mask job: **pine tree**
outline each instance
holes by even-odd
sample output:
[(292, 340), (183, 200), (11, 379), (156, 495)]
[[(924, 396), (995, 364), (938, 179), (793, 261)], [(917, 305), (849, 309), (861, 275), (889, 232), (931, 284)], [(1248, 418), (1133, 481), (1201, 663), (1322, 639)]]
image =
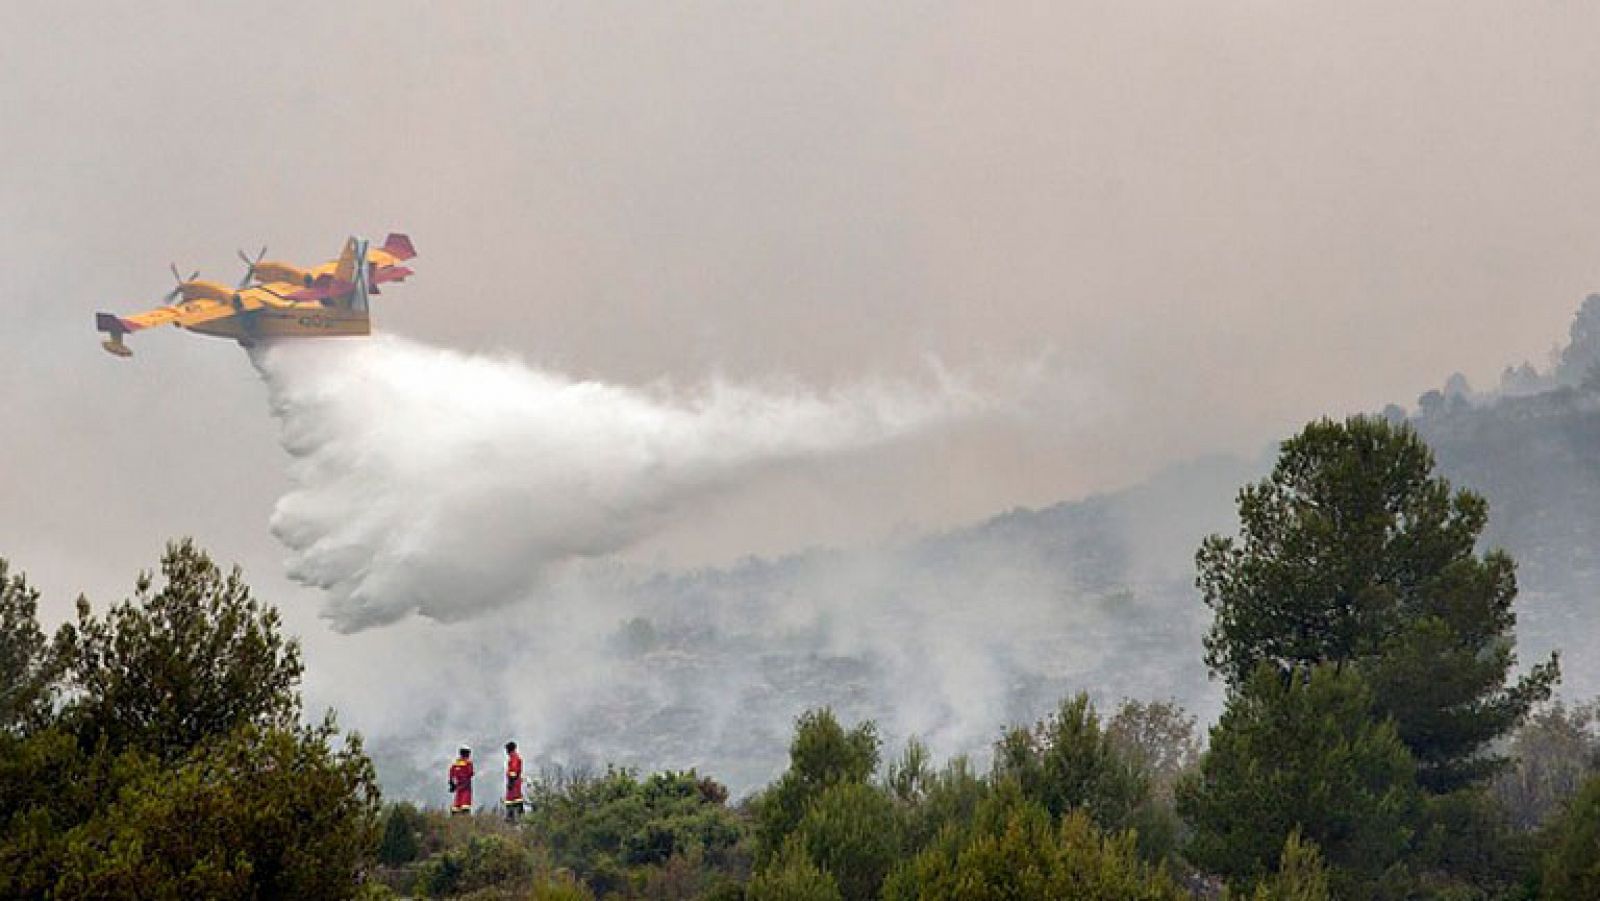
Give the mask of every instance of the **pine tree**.
[(289, 727), (296, 723), (300, 709), (298, 687), (303, 668), (298, 641), (284, 637), (278, 611), (255, 600), (238, 569), (225, 573), (189, 539), (169, 544), (160, 564), (163, 584), (157, 590), (149, 573), (139, 575), (134, 599), (113, 606), (103, 618), (94, 616), (87, 601), (79, 598), (76, 623), (64, 625), (55, 637), (74, 697), (63, 714), (88, 747), (103, 737), (113, 750), (137, 748), (173, 761), (208, 739), (219, 738), (244, 725)]
[(1238, 539), (1212, 535), (1199, 548), (1197, 584), (1216, 617), (1206, 640), (1206, 662), (1235, 689), (1264, 661), (1284, 673), (1295, 667), (1325, 663), (1359, 665), (1373, 686), (1375, 715), (1393, 717), (1400, 735), (1421, 764), (1419, 780), (1438, 793), (1481, 782), (1495, 767), (1483, 751), (1522, 722), (1534, 704), (1548, 697), (1559, 672), (1554, 657), (1512, 682), (1515, 579), (1513, 560), (1502, 552), (1475, 553), (1489, 511), (1483, 498), (1435, 476), (1433, 454), (1409, 426), (1374, 417), (1354, 417), (1342, 423), (1319, 420), (1285, 443), (1271, 476), (1240, 491), (1238, 506), (1242, 530)]
[(1194, 829), (1188, 853), (1199, 865), (1247, 889), (1272, 872), (1288, 837), (1296, 832), (1318, 845), (1349, 886), (1371, 886), (1406, 850), (1419, 801), (1414, 785), (1414, 763), (1390, 722), (1371, 718), (1371, 693), (1355, 670), (1328, 665), (1282, 672), (1263, 662), (1248, 681), (1231, 693), (1225, 712), (1211, 732), (1211, 743), (1198, 773), (1179, 784), (1178, 810)]
[(37, 620), (37, 591), (32, 588), (22, 574), (10, 575), (8, 562), (0, 557), (0, 734), (19, 734), (37, 728), (48, 718), (56, 675), (55, 656)]

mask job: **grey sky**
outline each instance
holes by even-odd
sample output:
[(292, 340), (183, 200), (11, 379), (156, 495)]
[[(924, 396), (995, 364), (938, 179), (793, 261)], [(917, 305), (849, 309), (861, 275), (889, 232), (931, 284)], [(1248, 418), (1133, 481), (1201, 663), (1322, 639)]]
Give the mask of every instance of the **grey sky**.
[(334, 253), (345, 234), (408, 230), (420, 250), (416, 278), (379, 298), (378, 327), (460, 350), (504, 350), (575, 375), (628, 382), (793, 378), (823, 386), (918, 370), (931, 356), (954, 368), (1043, 360), (1068, 383), (1101, 392), (1093, 410), (971, 430), (817, 473), (777, 474), (640, 552), (664, 560), (709, 561), (948, 523), (1115, 486), (1196, 451), (1253, 449), (1310, 418), (1409, 400), (1457, 368), (1483, 386), (1508, 362), (1542, 361), (1584, 294), (1600, 285), (1600, 6), (1587, 3), (661, 3), (85, 4), (0, 2), (0, 410), (0, 549), (49, 591), (47, 617), (61, 617), (79, 589), (102, 603), (121, 596), (168, 536), (193, 533), (284, 605), (331, 673), (341, 645), (315, 621), (307, 591), (286, 584), (266, 518), (287, 483), (262, 384), (236, 346), (172, 332), (135, 336), (136, 358), (118, 361), (99, 350), (91, 314), (142, 309), (168, 288), (167, 261), (225, 280), (240, 274), (233, 249), (270, 244), (272, 257), (313, 261)]

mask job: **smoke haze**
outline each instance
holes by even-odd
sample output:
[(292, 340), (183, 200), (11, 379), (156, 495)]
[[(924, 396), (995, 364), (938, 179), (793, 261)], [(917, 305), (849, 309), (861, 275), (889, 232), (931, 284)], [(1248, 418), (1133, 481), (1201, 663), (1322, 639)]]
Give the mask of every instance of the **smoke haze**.
[[(191, 535), (245, 574), (305, 643), (307, 707), (331, 704), (380, 751), (387, 789), (433, 799), (454, 741), (489, 742), (509, 730), (548, 759), (689, 765), (754, 785), (807, 702), (937, 735), (946, 749), (1085, 687), (1102, 697), (1178, 695), (1206, 713), (1190, 559), (1199, 535), (1230, 527), (1231, 497), (1263, 448), (1311, 419), (1409, 401), (1455, 369), (1481, 387), (1565, 334), (1575, 300), (1599, 286), (1600, 5), (1461, 2), (828, 3), (352, 3), (339, 29), (322, 3), (172, 2), (0, 2), (0, 199), (0, 411), (0, 552), (42, 589), (46, 625), (69, 619), (80, 592), (100, 606), (120, 598), (169, 537)], [(310, 263), (336, 253), (346, 234), (407, 230), (421, 254), (417, 276), (375, 307), (376, 328), (471, 352), (508, 349), (538, 366), (396, 342), (339, 360), (264, 359), (268, 388), (232, 345), (170, 330), (138, 335), (135, 360), (114, 360), (97, 347), (92, 314), (143, 310), (172, 287), (166, 263), (232, 282), (238, 246)], [(1050, 352), (1069, 360), (1085, 388), (1011, 418), (986, 411), (1015, 392), (942, 384), (938, 374), (872, 388), (872, 373), (913, 373), (928, 354), (959, 372)], [(1000, 551), (1012, 509), (1079, 499), (1078, 541)], [(1572, 570), (1570, 533), (1527, 569), (1529, 603), (1600, 583)], [(1182, 461), (1218, 453), (1247, 461), (1120, 502), (1105, 500)], [(751, 445), (741, 417), (763, 413), (818, 427), (817, 444)], [(1506, 497), (1595, 498), (1529, 467)], [(1550, 634), (1587, 636), (1587, 620), (1550, 617)], [(944, 544), (896, 545), (890, 537), (954, 530)], [(556, 423), (558, 404), (604, 417)], [(937, 547), (944, 566), (908, 575)], [(300, 582), (284, 578), (285, 541)]]

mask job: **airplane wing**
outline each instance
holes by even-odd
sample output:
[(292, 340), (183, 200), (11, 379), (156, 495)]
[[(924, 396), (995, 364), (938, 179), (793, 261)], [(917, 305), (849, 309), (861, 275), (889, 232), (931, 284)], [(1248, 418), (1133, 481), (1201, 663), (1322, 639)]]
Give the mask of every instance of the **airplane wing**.
[(171, 324), (186, 327), (234, 315), (238, 312), (231, 304), (211, 299), (195, 299), (164, 306), (128, 317), (115, 317), (125, 324), (125, 332)]
[(96, 326), (98, 330), (106, 333), (109, 339), (102, 343), (108, 351), (120, 356), (127, 356), (131, 354), (120, 338), (130, 332), (166, 325), (190, 326), (234, 315), (238, 312), (230, 304), (210, 299), (195, 299), (161, 307), (131, 316), (118, 316), (108, 313), (97, 313)]

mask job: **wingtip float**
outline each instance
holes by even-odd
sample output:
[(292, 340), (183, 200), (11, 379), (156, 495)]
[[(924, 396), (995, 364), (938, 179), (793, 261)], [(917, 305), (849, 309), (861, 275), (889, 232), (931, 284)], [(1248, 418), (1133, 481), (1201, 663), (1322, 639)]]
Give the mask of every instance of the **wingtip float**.
[(198, 278), (198, 271), (185, 280), (173, 266), (177, 286), (163, 298), (163, 306), (127, 317), (102, 312), (96, 315), (96, 329), (107, 336), (101, 346), (115, 356), (128, 357), (133, 354), (122, 338), (132, 332), (169, 324), (198, 333), (231, 339), (248, 348), (265, 339), (365, 335), (370, 333), (369, 296), (380, 293), (381, 284), (402, 281), (414, 271), (401, 264), (417, 256), (410, 239), (404, 234), (391, 233), (380, 247), (372, 247), (367, 240), (349, 237), (339, 258), (305, 269), (284, 262), (264, 260), (265, 248), (253, 258), (239, 252), (247, 267), (243, 277), (235, 287)]

